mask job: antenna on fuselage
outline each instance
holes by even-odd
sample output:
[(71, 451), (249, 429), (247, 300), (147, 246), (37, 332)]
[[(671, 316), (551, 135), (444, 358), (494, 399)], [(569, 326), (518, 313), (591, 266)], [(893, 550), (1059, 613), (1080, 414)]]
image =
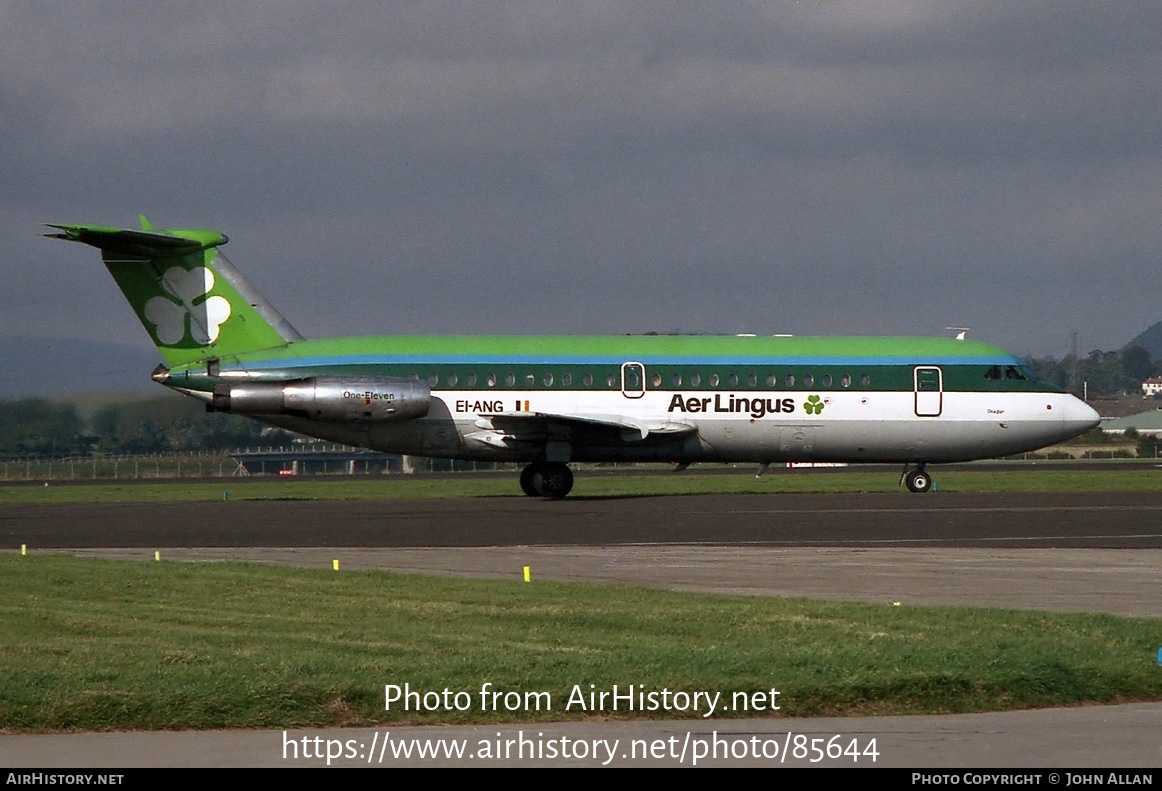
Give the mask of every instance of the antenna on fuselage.
[(956, 331), (958, 333), (955, 337), (956, 340), (965, 340), (967, 333), (971, 328), (963, 327), (946, 327), (946, 330), (952, 331)]

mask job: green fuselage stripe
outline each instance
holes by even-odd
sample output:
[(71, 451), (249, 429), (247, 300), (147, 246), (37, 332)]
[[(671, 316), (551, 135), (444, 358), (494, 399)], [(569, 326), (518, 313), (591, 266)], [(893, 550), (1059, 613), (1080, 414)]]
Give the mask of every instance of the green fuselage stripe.
[(996, 347), (974, 342), (934, 338), (782, 338), (657, 336), (571, 337), (468, 336), (460, 337), (377, 336), (299, 341), (271, 349), (221, 357), (218, 371), (224, 379), (207, 376), (205, 368), (196, 365), (173, 371), (192, 389), (211, 389), (234, 374), (256, 382), (325, 376), (369, 376), (427, 381), (436, 390), (615, 391), (622, 389), (622, 367), (627, 361), (644, 365), (646, 391), (825, 391), (830, 390), (913, 391), (917, 366), (934, 366), (941, 369), (941, 390), (952, 392), (1060, 392), (1055, 386), (1033, 379), (1018, 358)]
[[(325, 365), (286, 365), (256, 370), (248, 367), (249, 381), (275, 381), (322, 376), (375, 377), (424, 380), (435, 390), (618, 391), (622, 389), (621, 365), (513, 364), (480, 362), (461, 365), (404, 364), (386, 365), (347, 364)], [(915, 365), (858, 365), (844, 366), (818, 365), (782, 365), (740, 366), (710, 364), (681, 366), (645, 366), (645, 391), (682, 392), (693, 390), (720, 391), (913, 391)], [(1056, 386), (1036, 379), (986, 379), (992, 366), (974, 365), (940, 366), (943, 392), (1061, 392)], [(204, 369), (191, 369), (186, 385), (198, 389), (210, 389), (221, 379), (204, 376)], [(234, 366), (222, 365), (221, 372), (229, 376)]]

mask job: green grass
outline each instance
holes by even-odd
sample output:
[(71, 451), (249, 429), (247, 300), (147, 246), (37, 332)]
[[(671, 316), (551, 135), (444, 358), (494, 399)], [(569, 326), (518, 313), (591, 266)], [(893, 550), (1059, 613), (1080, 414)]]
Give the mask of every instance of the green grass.
[[(901, 607), (688, 594), (595, 585), (465, 581), (374, 572), (339, 573), (242, 564), (147, 563), (52, 556), (0, 556), (0, 727), (14, 731), (278, 727), (561, 719), (585, 715), (562, 711), (573, 685), (601, 690), (641, 683), (646, 691), (674, 690), (731, 693), (780, 690), (781, 715), (804, 716), (956, 712), (1162, 699), (1162, 673), (1154, 659), (1162, 638), (1162, 620), (944, 607)], [(470, 711), (421, 713), (384, 709), (384, 686), (406, 683), (415, 691), (466, 691), (473, 695)], [(554, 705), (550, 712), (482, 712), (478, 692), (486, 681), (499, 691), (548, 692)]]
[[(521, 496), (515, 471), (484, 474), (385, 476), (379, 479), (335, 477), (294, 479), (227, 479), (211, 483), (154, 482), (71, 485), (56, 482), (48, 486), (0, 485), (0, 506), (9, 503), (122, 502), (169, 502), (221, 500), (225, 491), (230, 499), (425, 499), (464, 497)], [(887, 467), (873, 471), (780, 471), (755, 479), (752, 467), (738, 468), (735, 474), (641, 474), (629, 471), (597, 474), (580, 471), (571, 497), (604, 497), (713, 494), (878, 492), (908, 494), (898, 483), (899, 470)], [(936, 497), (941, 492), (1073, 492), (1162, 491), (1162, 469), (1119, 468), (1115, 465), (1107, 469), (1087, 470), (1013, 468), (1005, 471), (932, 468), (937, 487)]]

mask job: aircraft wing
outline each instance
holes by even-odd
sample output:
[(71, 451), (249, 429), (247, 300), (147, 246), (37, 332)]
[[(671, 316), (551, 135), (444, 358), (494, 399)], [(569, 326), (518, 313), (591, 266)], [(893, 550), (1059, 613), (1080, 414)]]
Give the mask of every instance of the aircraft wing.
[(696, 431), (696, 427), (689, 423), (664, 419), (642, 420), (619, 415), (557, 413), (534, 411), (507, 411), (480, 415), (490, 423), (492, 428), (508, 430), (520, 434), (522, 430), (550, 432), (554, 429), (601, 428), (618, 430), (624, 435), (633, 435), (632, 440), (643, 440), (652, 435), (676, 436)]

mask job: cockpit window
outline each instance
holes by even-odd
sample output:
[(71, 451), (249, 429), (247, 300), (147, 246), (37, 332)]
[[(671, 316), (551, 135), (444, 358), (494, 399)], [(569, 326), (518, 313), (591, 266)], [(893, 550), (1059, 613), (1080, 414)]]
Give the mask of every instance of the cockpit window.
[(987, 370), (984, 376), (985, 381), (999, 381), (1003, 380), (1012, 381), (1038, 381), (1038, 377), (1032, 369), (1025, 365), (994, 365)]

